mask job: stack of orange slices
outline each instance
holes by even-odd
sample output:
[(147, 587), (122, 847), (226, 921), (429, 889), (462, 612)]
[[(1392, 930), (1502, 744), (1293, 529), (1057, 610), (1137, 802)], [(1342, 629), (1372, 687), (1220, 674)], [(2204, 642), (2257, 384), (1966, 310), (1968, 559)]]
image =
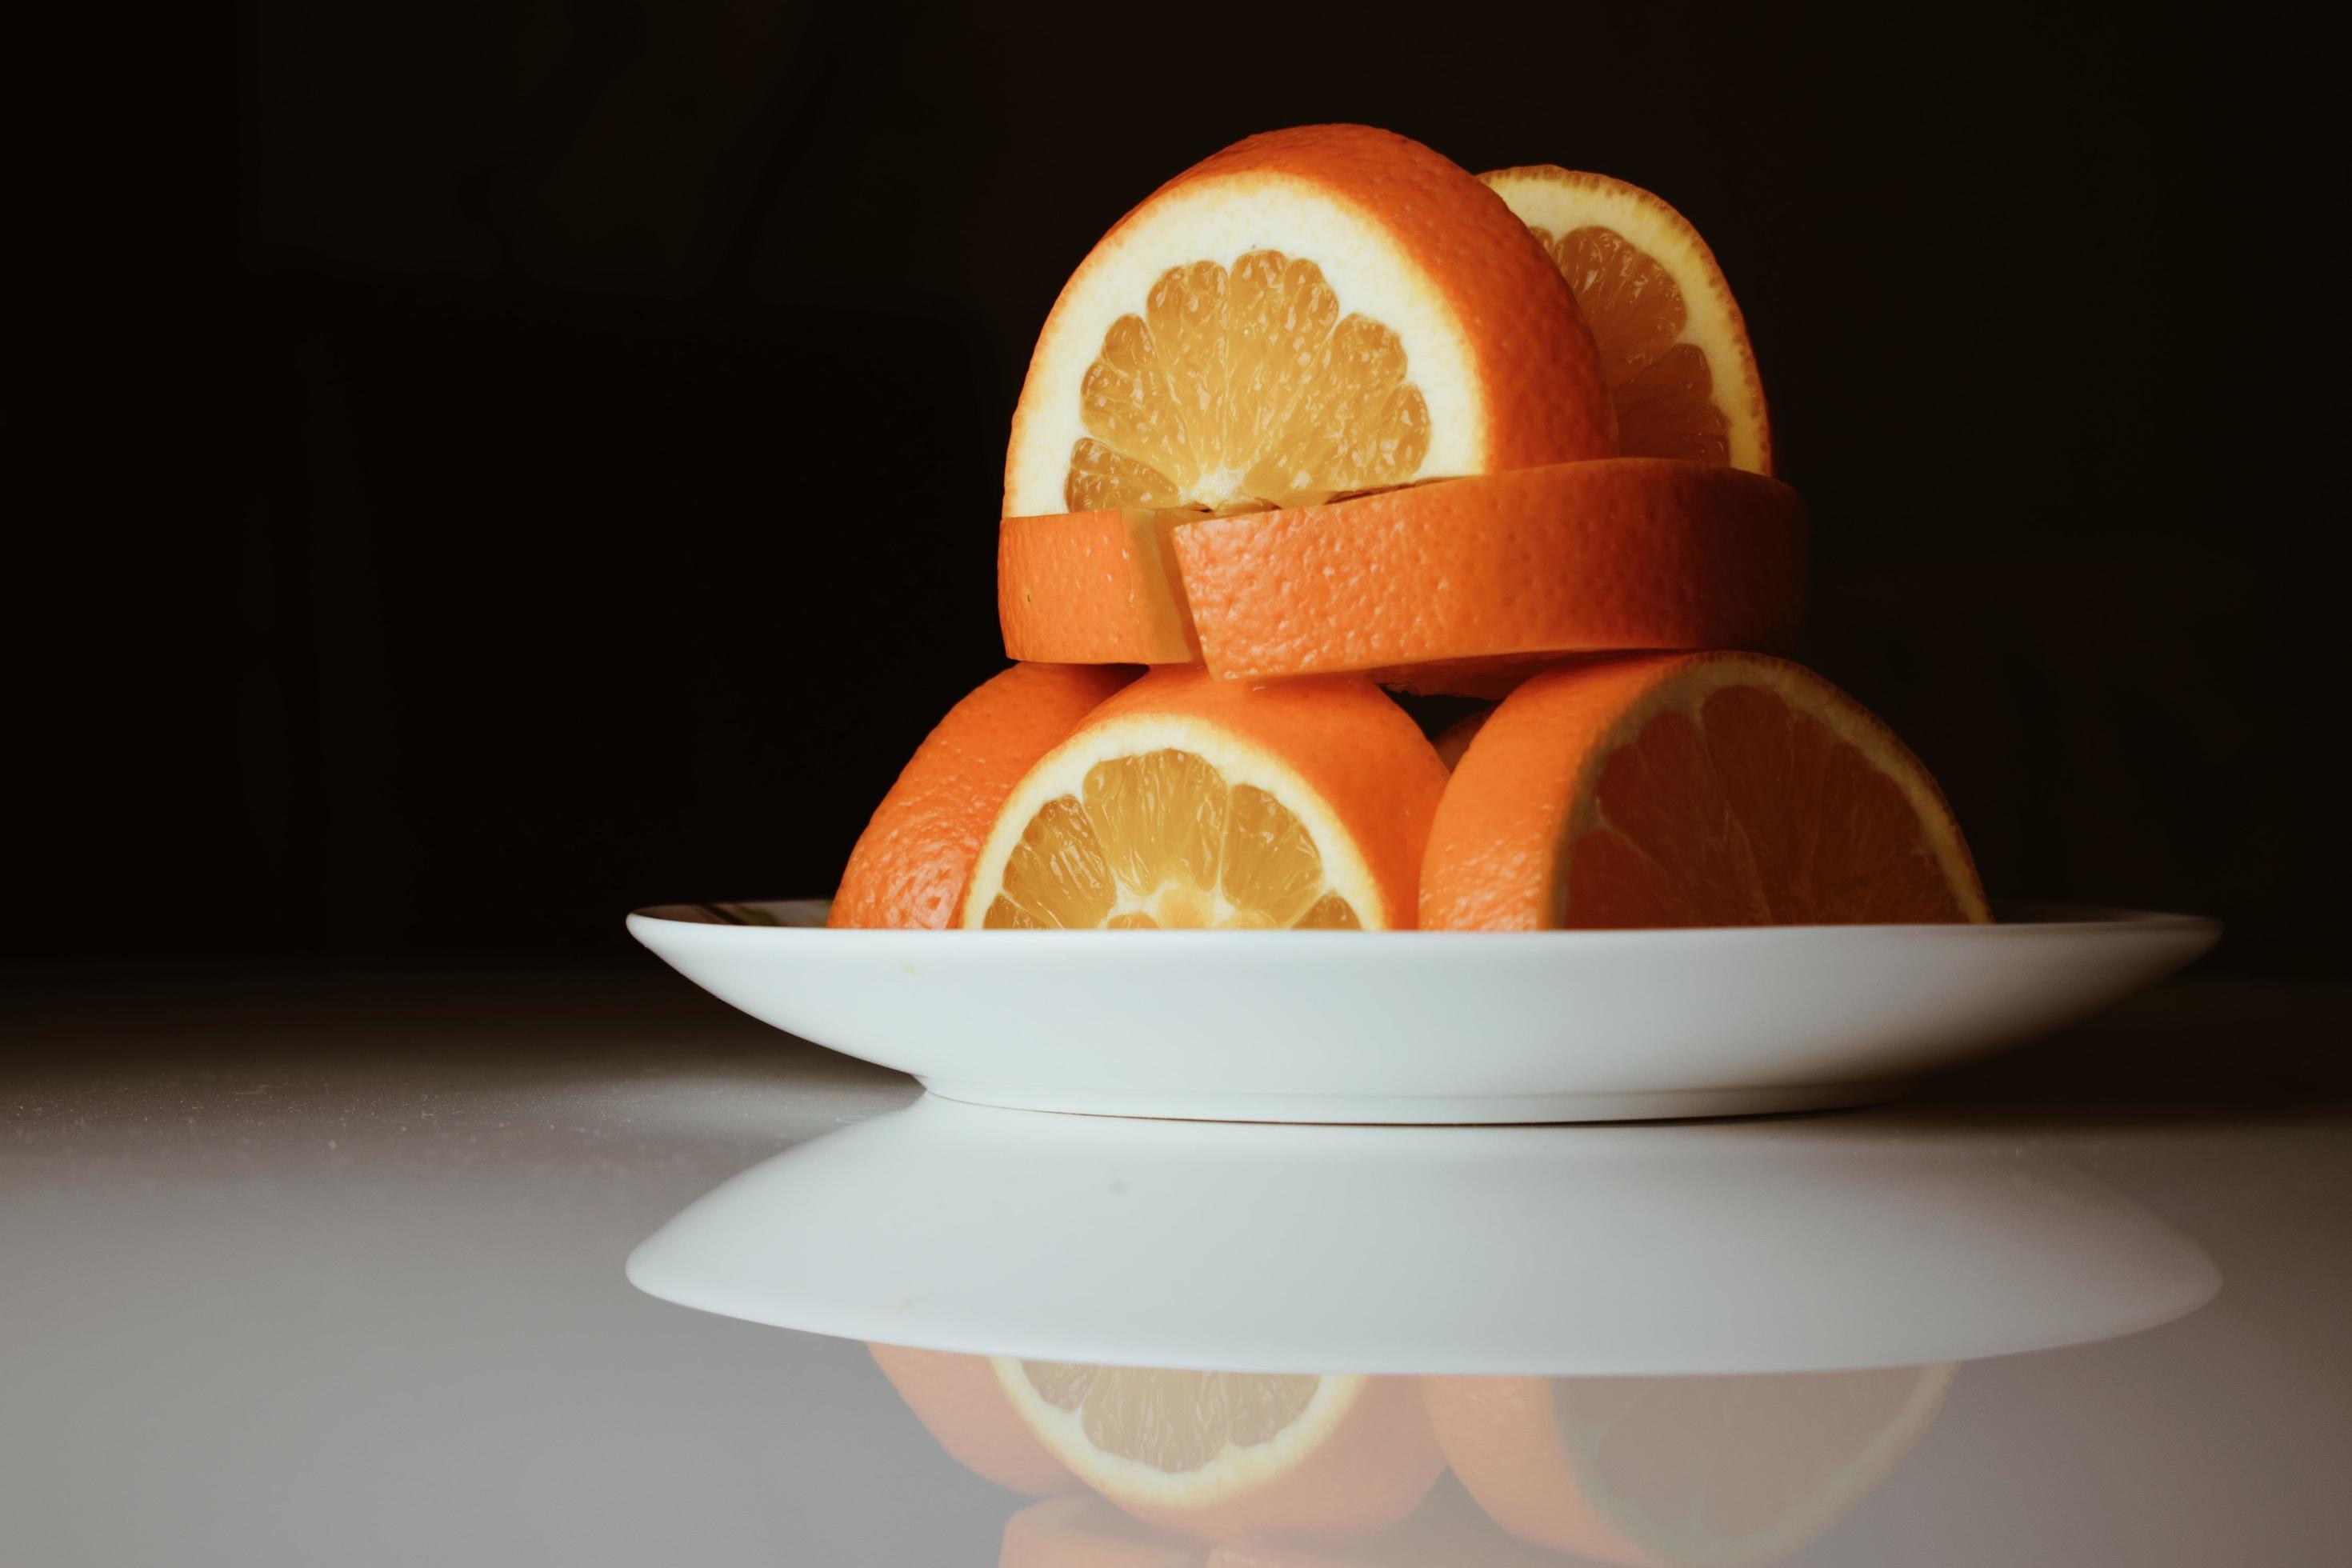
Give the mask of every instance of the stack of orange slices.
[[(1620, 180), (1543, 165), (1473, 175), (1419, 142), (1364, 126), (1280, 130), (1244, 140), (1174, 177), (1118, 221), (1074, 271), (1042, 328), (1011, 426), (998, 552), (999, 619), (1014, 665), (945, 717), (872, 817), (834, 903), (834, 924), (975, 929), (1506, 929), (1989, 920), (1969, 854), (1931, 777), (1885, 726), (1819, 677), (1782, 658), (1801, 607), (1805, 523), (1801, 500), (1774, 476), (1765, 397), (1740, 311), (1706, 242), (1664, 201)], [(1432, 743), (1390, 689), (1500, 700)]]

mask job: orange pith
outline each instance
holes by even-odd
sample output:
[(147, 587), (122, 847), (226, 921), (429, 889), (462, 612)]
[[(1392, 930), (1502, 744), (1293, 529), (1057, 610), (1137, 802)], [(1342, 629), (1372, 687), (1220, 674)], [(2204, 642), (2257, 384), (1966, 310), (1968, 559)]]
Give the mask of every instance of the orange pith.
[(1428, 409), (1409, 376), (1397, 333), (1360, 314), (1345, 314), (1315, 262), (1255, 249), (1226, 268), (1208, 259), (1168, 270), (1150, 289), (1142, 316), (1123, 316), (1114, 324), (1081, 384), (1086, 437), (1074, 450), (1065, 494), (1070, 510), (1199, 505), (1221, 511), (1312, 503), (1339, 492), (1398, 484), (1416, 472), (1428, 447)]
[(1136, 673), (1130, 666), (1022, 663), (1002, 672), (960, 700), (925, 739), (884, 798), (854, 847), (828, 918), (831, 926), (942, 929), (952, 924), (973, 858), (1007, 794), (1034, 763)]
[(1531, 678), (1496, 710), (1458, 763), (1432, 831), (1422, 882), (1421, 924), (1431, 929), (1522, 929), (1982, 921), (1990, 918), (1967, 848), (1933, 780), (1885, 726), (1820, 678), (1783, 660), (1738, 653), (1630, 657), (1565, 667)]
[(1481, 174), (1521, 217), (1570, 286), (1593, 334), (1619, 420), (1620, 450), (1628, 455), (1672, 457), (1770, 472), (1770, 444), (1761, 388), (1740, 313), (1711, 251), (1692, 226), (1666, 203), (1636, 186), (1601, 175), (1540, 165)]
[(1614, 416), (1589, 334), (1542, 248), (1495, 195), (1450, 161), (1408, 139), (1359, 125), (1298, 127), (1248, 138), (1180, 174), (1119, 220), (1073, 272), (1038, 338), (1008, 443), (1005, 516), (1147, 507), (1226, 512), (1303, 504), (1421, 479), (1608, 456), (1615, 449)]
[(1421, 844), (1444, 778), (1443, 766), (1410, 719), (1371, 684), (1347, 677), (1259, 689), (1215, 681), (1196, 668), (1156, 670), (1097, 711), (1011, 792), (976, 864), (962, 923), (982, 929), (1362, 929), (1411, 924)]

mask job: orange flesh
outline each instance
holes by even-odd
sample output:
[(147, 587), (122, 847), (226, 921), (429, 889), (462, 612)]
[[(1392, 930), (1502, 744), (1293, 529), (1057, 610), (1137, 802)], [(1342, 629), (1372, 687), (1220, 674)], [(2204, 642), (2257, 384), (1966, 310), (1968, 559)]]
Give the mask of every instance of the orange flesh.
[(1315, 263), (1261, 249), (1240, 256), (1230, 269), (1206, 259), (1171, 269), (1150, 289), (1143, 316), (1125, 315), (1113, 324), (1082, 383), (1083, 437), (1076, 445), (1065, 492), (1070, 511), (1126, 507), (1241, 511), (1318, 503), (1337, 494), (1395, 485), (1413, 477), (1428, 448), (1428, 414), (1423, 395), (1410, 379), (1402, 343), (1391, 329), (1359, 314), (1340, 315), (1335, 295)]
[(1671, 709), (1656, 714), (1603, 763), (1592, 820), (1572, 827), (1560, 924), (1582, 929), (1772, 924), (1948, 922), (1969, 920), (1901, 786), (1822, 723), (1761, 688), (1732, 684), (1709, 694), (1696, 712)]
[(1252, 785), (1230, 785), (1214, 766), (1195, 753), (1171, 748), (1105, 760), (1087, 771), (1079, 796), (1059, 795), (1038, 809), (1007, 859), (1000, 890), (982, 918), (987, 929), (1095, 929), (1223, 928), (1360, 929), (1360, 916), (1343, 898), (1326, 889), (1322, 858), (1306, 826), (1271, 794)]
[(1265, 1443), (1296, 1422), (1312, 1400), (1321, 1381), (1318, 1376), (1200, 1373), (1024, 1362), (1022, 1372), (1042, 1398), (1055, 1408), (1079, 1414), (1083, 1430), (1095, 1447), (1171, 1474), (1197, 1470), (1213, 1460), (1230, 1444), (1244, 1447)]
[(1622, 454), (1723, 463), (1729, 460), (1729, 418), (1712, 400), (1712, 373), (1703, 349), (1676, 342), (1687, 322), (1687, 309), (1677, 282), (1654, 259), (1607, 227), (1588, 225), (1559, 237), (1535, 226), (1530, 230), (1565, 278), (1595, 338), (1602, 375), (1617, 407)]

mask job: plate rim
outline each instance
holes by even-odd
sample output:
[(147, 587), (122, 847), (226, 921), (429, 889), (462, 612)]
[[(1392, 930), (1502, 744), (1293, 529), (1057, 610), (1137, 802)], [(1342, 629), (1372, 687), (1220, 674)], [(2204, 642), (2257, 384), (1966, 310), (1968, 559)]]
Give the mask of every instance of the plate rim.
[[(829, 906), (829, 898), (665, 901), (632, 910), (625, 921), (634, 934), (641, 924), (738, 933), (723, 940), (788, 940), (880, 938), (895, 942), (983, 941), (993, 943), (1077, 941), (1165, 950), (1171, 942), (1190, 945), (1260, 944), (1271, 935), (1288, 944), (1339, 942), (1351, 949), (1366, 943), (1511, 944), (1517, 946), (1686, 944), (1699, 942), (1759, 943), (1867, 934), (1910, 940), (1939, 938), (1977, 942), (2060, 935), (2174, 933), (2202, 938), (2210, 948), (2224, 934), (2223, 921), (2214, 916), (2068, 902), (2012, 900), (1995, 905), (2011, 916), (1988, 923), (1949, 922), (1804, 924), (1498, 931), (1393, 930), (1366, 931), (986, 931), (754, 923), (706, 916), (724, 907)], [(701, 911), (694, 918), (671, 911)]]

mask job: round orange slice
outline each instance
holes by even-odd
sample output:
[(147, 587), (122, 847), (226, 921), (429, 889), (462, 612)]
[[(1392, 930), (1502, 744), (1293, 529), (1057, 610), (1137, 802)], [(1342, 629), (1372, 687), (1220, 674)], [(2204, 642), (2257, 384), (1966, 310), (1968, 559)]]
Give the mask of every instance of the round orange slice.
[(1102, 1496), (1147, 1523), (1214, 1540), (1265, 1536), (1341, 1539), (1383, 1530), (1411, 1513), (1444, 1468), (1415, 1384), (1408, 1378), (1204, 1373), (1000, 1360), (995, 1367), (1015, 1409), (1049, 1450)]
[(1000, 673), (959, 701), (929, 733), (900, 773), (854, 847), (827, 920), (831, 926), (943, 929), (953, 924), (960, 897), (986, 831), (1010, 792), (1037, 759), (1067, 736), (1087, 714), (1136, 675), (1130, 667), (1022, 664)]
[(1941, 1365), (1873, 1371), (1736, 1376), (1574, 1378), (1444, 1377), (1424, 1379), (1424, 1393), (1444, 1452), (1458, 1478), (1498, 1524), (1528, 1543), (1633, 1568), (1711, 1568), (1787, 1560), (1843, 1518), (1890, 1473), (1932, 1422), (1952, 1381), (1954, 1367)]
[(1612, 650), (1776, 647), (1793, 636), (1801, 602), (1805, 512), (1795, 492), (1774, 479), (1717, 466), (1651, 458), (1622, 458), (1553, 466), (1425, 485), (1295, 510), (1188, 521), (1176, 529), (1174, 545), (1200, 647), (1211, 672), (1226, 679), (1345, 671), (1407, 682), (1439, 667), (1523, 661), (1533, 656)]
[(1495, 709), (1455, 767), (1431, 834), (1422, 879), (1420, 922), (1424, 928), (1496, 930), (1989, 921), (1987, 906), (1967, 847), (1933, 778), (1882, 722), (1821, 678), (1788, 661), (1742, 653), (1622, 657), (1567, 666), (1532, 677)]
[(932, 1437), (961, 1465), (996, 1484), (1036, 1498), (1082, 1490), (1082, 1484), (1038, 1442), (1013, 1410), (987, 1357), (868, 1343), (869, 1354)]
[(1003, 515), (1024, 516), (1136, 507), (1229, 511), (1303, 503), (1437, 477), (1496, 471), (1612, 454), (1614, 416), (1589, 333), (1542, 249), (1492, 191), (1443, 156), (1404, 137), (1363, 126), (1325, 124), (1254, 135), (1179, 174), (1119, 220), (1072, 274), (1043, 327), (1015, 411), (1008, 452)]
[(1758, 473), (1772, 472), (1772, 454), (1764, 395), (1742, 316), (1710, 249), (1694, 227), (1670, 205), (1646, 190), (1604, 175), (1540, 165), (1496, 171), (1480, 176), (1532, 231), (1570, 287), (1599, 346), (1602, 373), (1615, 402), (1622, 453), (1723, 463)]
[(1215, 680), (1196, 667), (1154, 669), (1098, 709), (1013, 788), (976, 858), (961, 921), (970, 929), (1176, 928), (1407, 929), (1413, 923), (1422, 847), (1447, 773), (1415, 723), (1376, 685), (1352, 677), (1309, 679), (1261, 687)]

